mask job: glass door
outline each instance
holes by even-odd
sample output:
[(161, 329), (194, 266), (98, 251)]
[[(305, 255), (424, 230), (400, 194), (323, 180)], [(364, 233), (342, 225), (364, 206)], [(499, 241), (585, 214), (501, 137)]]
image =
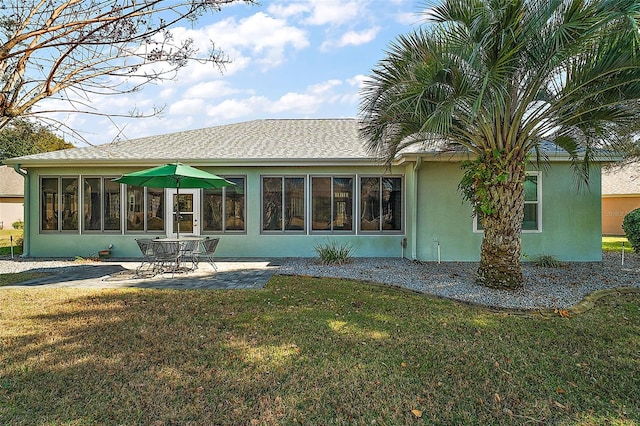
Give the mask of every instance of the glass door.
[[(185, 189), (181, 188), (179, 191), (179, 200), (176, 193), (176, 189), (171, 188), (167, 190), (171, 201), (170, 205), (170, 216), (172, 219), (169, 224), (168, 235), (173, 237), (177, 236), (179, 230), (180, 237), (187, 236), (196, 236), (200, 235), (199, 224), (199, 203), (200, 189)], [(181, 217), (177, 217), (179, 211)]]

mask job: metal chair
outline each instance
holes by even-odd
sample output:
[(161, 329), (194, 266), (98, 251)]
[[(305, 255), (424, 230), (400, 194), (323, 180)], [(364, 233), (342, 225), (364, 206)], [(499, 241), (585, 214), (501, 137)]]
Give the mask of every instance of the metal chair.
[(141, 264), (137, 267), (136, 271), (136, 275), (140, 275), (141, 271), (146, 270), (146, 271), (150, 270), (153, 271), (155, 262), (154, 257), (152, 246), (152, 239), (139, 238), (141, 239), (136, 239), (136, 242), (139, 248), (142, 255), (142, 260)]
[(215, 238), (211, 239), (208, 237), (201, 241), (202, 249), (197, 251), (193, 253), (198, 257), (202, 256), (206, 261), (210, 263), (216, 273), (218, 269), (214, 261), (214, 254), (216, 249), (219, 242), (219, 238)]
[(180, 241), (181, 245), (180, 252), (181, 250), (181, 262), (187, 261), (191, 263), (191, 270), (197, 269), (198, 265), (198, 259), (197, 254), (199, 250), (201, 239), (188, 239), (186, 240)]
[(154, 262), (154, 271), (160, 273), (171, 272), (173, 277), (174, 273), (179, 270), (180, 255), (181, 257), (180, 245), (178, 241), (166, 241), (152, 240), (151, 246), (153, 250)]

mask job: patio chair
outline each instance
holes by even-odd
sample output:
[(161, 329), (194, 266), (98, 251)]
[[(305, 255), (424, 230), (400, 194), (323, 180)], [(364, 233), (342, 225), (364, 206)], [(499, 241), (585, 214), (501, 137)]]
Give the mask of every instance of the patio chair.
[(180, 252), (181, 250), (181, 262), (187, 261), (191, 263), (191, 270), (194, 270), (198, 268), (198, 259), (197, 254), (199, 250), (201, 239), (188, 239), (186, 240), (180, 241), (181, 245)]
[(201, 241), (202, 249), (195, 252), (194, 253), (196, 257), (203, 257), (209, 263), (210, 263), (216, 273), (218, 269), (214, 261), (214, 254), (220, 239), (216, 238), (211, 239), (208, 237)]
[(154, 261), (154, 271), (161, 273), (170, 272), (172, 273), (172, 277), (179, 268), (180, 256), (181, 256), (180, 245), (179, 241), (168, 241), (152, 240), (151, 246), (153, 251)]
[(153, 239), (148, 239), (141, 238), (135, 240), (139, 248), (142, 255), (142, 261), (140, 265), (136, 269), (136, 275), (140, 275), (140, 273), (144, 270), (148, 271), (149, 270), (153, 271), (154, 267), (154, 257), (153, 250), (151, 246)]

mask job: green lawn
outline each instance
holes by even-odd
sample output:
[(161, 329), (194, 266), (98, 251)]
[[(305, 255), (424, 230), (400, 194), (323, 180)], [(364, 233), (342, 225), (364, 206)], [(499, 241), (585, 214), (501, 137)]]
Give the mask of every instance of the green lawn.
[(0, 424), (27, 425), (154, 424), (278, 425), (305, 424), (339, 425), (466, 424), (640, 425), (640, 295), (608, 296), (585, 314), (546, 318), (509, 314), (417, 295), (406, 291), (344, 280), (277, 276), (261, 291), (224, 291), (44, 289), (0, 289)]
[(2, 229), (0, 232), (0, 255), (7, 255), (11, 254), (11, 237), (13, 237), (14, 255), (18, 255), (22, 254), (22, 247), (17, 245), (17, 240), (22, 238), (23, 234), (23, 230), (6, 229)]
[(622, 245), (624, 242), (625, 252), (634, 252), (626, 237), (602, 237), (602, 247), (603, 251), (622, 251)]

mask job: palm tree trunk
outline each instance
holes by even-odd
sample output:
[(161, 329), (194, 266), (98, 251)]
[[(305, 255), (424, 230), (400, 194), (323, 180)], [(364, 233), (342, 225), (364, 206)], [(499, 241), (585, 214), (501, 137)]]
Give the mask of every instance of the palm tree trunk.
[(521, 227), (524, 214), (524, 180), (525, 176), (524, 163), (515, 161), (511, 164), (505, 181), (491, 187), (488, 194), (489, 199), (494, 208), (494, 213), (483, 216), (482, 223), (484, 230), (484, 236), (482, 241), (480, 262), (476, 277), (476, 281), (481, 285), (493, 288), (508, 289), (516, 289), (523, 286), (523, 278), (520, 261), (521, 255)]

